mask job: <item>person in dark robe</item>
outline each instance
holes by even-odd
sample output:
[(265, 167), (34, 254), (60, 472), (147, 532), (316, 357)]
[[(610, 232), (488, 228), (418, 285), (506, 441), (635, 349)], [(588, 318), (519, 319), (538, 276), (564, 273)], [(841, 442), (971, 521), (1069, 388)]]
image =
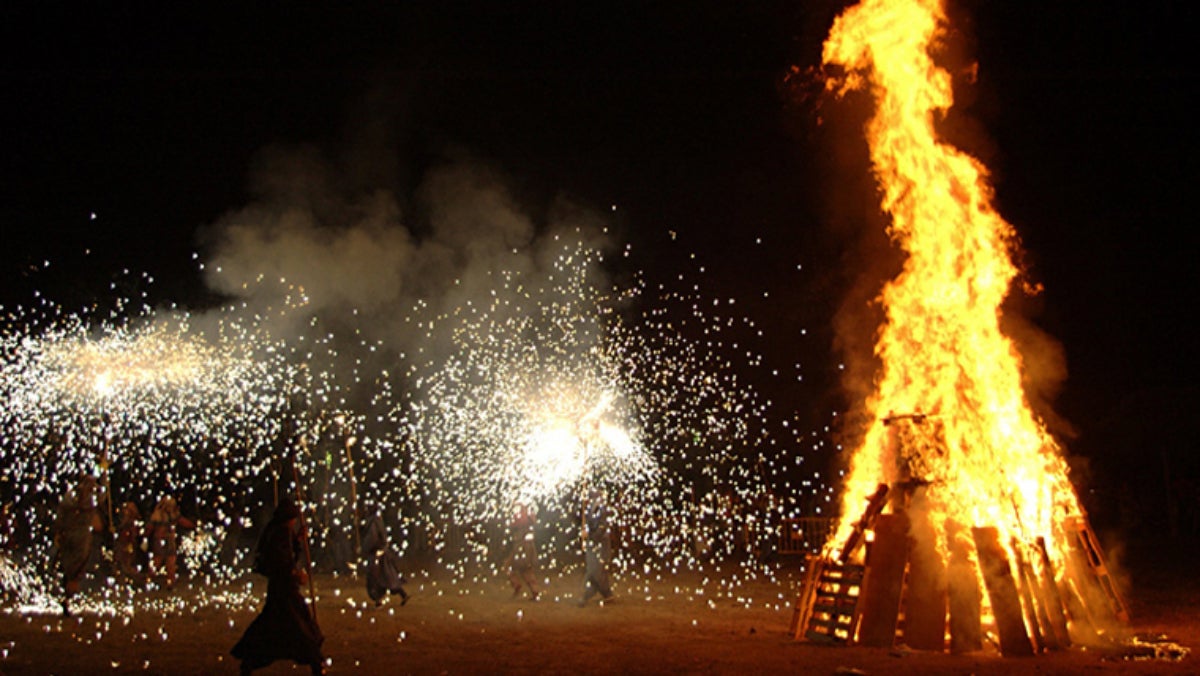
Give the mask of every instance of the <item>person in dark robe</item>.
[(306, 576), (305, 570), (297, 567), (301, 542), (296, 526), (301, 511), (294, 501), (286, 499), (277, 506), (258, 543), (255, 571), (268, 577), (266, 601), (261, 611), (231, 651), (232, 655), (241, 661), (240, 673), (248, 674), (277, 660), (291, 660), (302, 665), (309, 665), (314, 676), (323, 673), (321, 646), (324, 639), (313, 614), (301, 593), (300, 587)]
[(136, 583), (143, 583), (146, 579), (145, 567), (144, 563), (145, 555), (142, 545), (143, 526), (141, 522), (141, 516), (136, 504), (130, 501), (123, 505), (120, 524), (117, 530), (113, 560), (117, 573), (129, 580)]
[(63, 616), (69, 615), (72, 597), (78, 592), (92, 556), (94, 534), (103, 528), (96, 496), (97, 482), (95, 477), (84, 475), (76, 487), (68, 492), (59, 503), (54, 528), (54, 543), (58, 563), (63, 577), (64, 595), (62, 602)]
[(377, 607), (382, 605), (383, 599), (388, 594), (398, 594), (401, 598), (401, 606), (406, 605), (409, 599), (409, 595), (402, 586), (406, 580), (400, 570), (401, 558), (389, 544), (386, 527), (380, 514), (376, 511), (368, 521), (361, 540), (366, 572), (366, 586), (368, 594)]
[(505, 566), (508, 570), (508, 578), (513, 590), (513, 598), (518, 597), (526, 585), (529, 590), (530, 598), (535, 601), (539, 598), (536, 582), (536, 571), (537, 557), (535, 536), (536, 514), (528, 504), (521, 503), (517, 505), (514, 517), (509, 526), (510, 542), (510, 549), (505, 561)]
[(585, 521), (583, 534), (585, 557), (585, 571), (584, 592), (578, 605), (583, 608), (595, 594), (600, 594), (604, 603), (614, 602), (615, 597), (611, 589), (608, 567), (612, 557), (611, 535), (608, 518), (608, 509), (603, 493), (597, 491), (593, 491), (585, 508)]

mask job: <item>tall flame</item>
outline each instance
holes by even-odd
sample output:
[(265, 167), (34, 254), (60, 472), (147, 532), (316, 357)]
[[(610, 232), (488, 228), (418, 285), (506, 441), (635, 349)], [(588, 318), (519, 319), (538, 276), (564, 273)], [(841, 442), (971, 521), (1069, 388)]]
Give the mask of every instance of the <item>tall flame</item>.
[(931, 57), (948, 21), (941, 0), (864, 0), (838, 17), (824, 46), (824, 64), (841, 67), (842, 75), (826, 83), (837, 94), (864, 88), (872, 94), (877, 108), (866, 127), (871, 162), (881, 195), (881, 207), (891, 217), (889, 236), (908, 255), (901, 273), (884, 287), (879, 299), (887, 315), (874, 348), (881, 362), (875, 390), (866, 403), (872, 423), (852, 458), (843, 505), (843, 520), (832, 543), (843, 542), (877, 484), (909, 481), (924, 486), (932, 523), (998, 527), (1004, 543), (1017, 536), (1026, 542), (1039, 535), (1054, 543), (1052, 524), (1080, 510), (1057, 445), (1031, 409), (1021, 387), (1021, 355), (1000, 327), (1001, 305), (1019, 271), (1011, 258), (1018, 245), (1013, 228), (996, 212), (986, 166), (939, 139), (934, 123), (953, 105), (951, 75)]

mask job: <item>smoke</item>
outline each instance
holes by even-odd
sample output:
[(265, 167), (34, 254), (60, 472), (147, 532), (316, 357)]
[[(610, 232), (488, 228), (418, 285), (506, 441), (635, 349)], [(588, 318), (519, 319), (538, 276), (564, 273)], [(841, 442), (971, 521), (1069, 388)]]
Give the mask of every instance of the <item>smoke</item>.
[[(246, 312), (273, 318), (272, 333), (286, 339), (306, 335), (316, 318), (324, 328), (352, 329), (361, 341), (378, 344), (393, 354), (415, 349), (422, 336), (422, 321), (494, 294), (499, 270), (532, 273), (548, 268), (555, 240), (565, 234), (604, 248), (607, 244), (603, 221), (589, 211), (560, 198), (552, 200), (539, 220), (517, 202), (509, 181), (498, 169), (468, 155), (449, 156), (428, 170), (410, 192), (386, 186), (363, 188), (360, 181), (343, 181), (343, 176), (363, 174), (340, 164), (313, 147), (269, 148), (260, 153), (251, 170), (252, 202), (225, 215), (202, 234), (207, 251), (206, 280), (210, 288), (242, 303)], [(362, 152), (344, 155), (362, 162)]]
[[(354, 204), (349, 204), (336, 216), (305, 203), (274, 199), (247, 207), (223, 218), (214, 237), (214, 250), (206, 279), (211, 289), (264, 306), (278, 300), (278, 286), (290, 284), (304, 290), (310, 312), (320, 315), (346, 305), (370, 312), (396, 303), (405, 285), (405, 272), (411, 268), (416, 249), (409, 232), (400, 226), (399, 206), (391, 196), (380, 192)], [(264, 279), (278, 284), (263, 284)]]
[(820, 102), (823, 109), (819, 146), (828, 166), (821, 192), (824, 197), (822, 220), (829, 237), (828, 247), (838, 262), (833, 279), (828, 282), (831, 297), (840, 299), (832, 313), (833, 351), (841, 360), (839, 377), (846, 414), (840, 417), (839, 442), (847, 451), (858, 447), (869, 423), (866, 401), (874, 390), (876, 376), (880, 363), (873, 350), (885, 315), (878, 298), (884, 284), (901, 270), (904, 257), (887, 235), (888, 219), (879, 209), (878, 186), (874, 178), (863, 129), (873, 111), (873, 100), (860, 92), (850, 92), (838, 101), (828, 97)]
[(1078, 435), (1075, 427), (1055, 411), (1053, 404), (1060, 393), (1068, 375), (1065, 350), (1062, 343), (1034, 323), (1037, 311), (1031, 308), (1029, 303), (1018, 302), (1028, 298), (1019, 294), (1011, 294), (1010, 302), (1005, 304), (1001, 325), (1001, 329), (1015, 344), (1022, 360), (1022, 380), (1026, 397), (1035, 413), (1041, 418), (1050, 432), (1058, 439), (1073, 439)]

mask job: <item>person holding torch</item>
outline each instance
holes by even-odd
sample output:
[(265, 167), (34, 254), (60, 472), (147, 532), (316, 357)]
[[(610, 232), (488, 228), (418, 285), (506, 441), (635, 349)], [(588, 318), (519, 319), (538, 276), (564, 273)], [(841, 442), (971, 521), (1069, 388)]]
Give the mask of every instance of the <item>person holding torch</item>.
[(300, 507), (291, 498), (285, 498), (276, 508), (272, 518), (263, 531), (258, 544), (255, 571), (267, 577), (267, 595), (263, 608), (231, 651), (232, 655), (241, 661), (239, 673), (248, 674), (277, 660), (288, 659), (302, 665), (308, 665), (315, 676), (324, 673), (321, 648), (324, 638), (313, 614), (300, 591), (301, 584), (306, 581), (307, 571), (299, 566), (302, 543), (297, 524), (301, 516)]

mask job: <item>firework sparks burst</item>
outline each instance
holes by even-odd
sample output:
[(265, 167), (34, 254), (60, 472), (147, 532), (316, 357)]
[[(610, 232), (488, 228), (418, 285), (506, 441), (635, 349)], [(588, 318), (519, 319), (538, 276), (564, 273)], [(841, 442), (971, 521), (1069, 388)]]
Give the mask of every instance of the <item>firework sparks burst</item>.
[(554, 388), (558, 393), (540, 397), (533, 406), (522, 412), (521, 419), (530, 424), (524, 432), (524, 442), (520, 445), (513, 479), (518, 501), (534, 502), (558, 495), (589, 474), (610, 475), (633, 480), (653, 471), (654, 465), (630, 432), (618, 422), (605, 418), (614, 396), (606, 391), (594, 406), (587, 408), (586, 400), (572, 392), (570, 388)]
[[(498, 286), (486, 304), (466, 303), (431, 320), (429, 342), (447, 347), (414, 369), (415, 397), (402, 412), (416, 484), (423, 487), (422, 511), (462, 525), (506, 518), (515, 503), (536, 504), (564, 515), (564, 523), (588, 490), (604, 490), (613, 498), (624, 537), (640, 553), (652, 552), (669, 567), (714, 552), (713, 541), (728, 555), (727, 524), (720, 521), (721, 504), (758, 505), (767, 491), (765, 478), (749, 467), (746, 458), (768, 442), (765, 421), (767, 403), (735, 376), (729, 348), (718, 334), (734, 320), (706, 314), (696, 296), (659, 289), (656, 296), (641, 278), (628, 288), (606, 287), (599, 281), (604, 254), (578, 240), (567, 240), (544, 273), (497, 272)], [(744, 351), (753, 366), (760, 357)], [(693, 328), (704, 340), (686, 335)]]
[[(145, 516), (162, 496), (173, 496), (197, 525), (180, 533), (179, 557), (190, 576), (228, 582), (244, 574), (256, 531), (280, 497), (294, 492), (305, 506), (311, 544), (323, 571), (353, 570), (356, 535), (366, 510), (390, 515), (399, 547), (464, 579), (469, 562), (496, 573), (496, 552), (515, 505), (534, 505), (551, 569), (577, 561), (580, 503), (592, 492), (606, 493), (622, 543), (615, 566), (648, 574), (735, 556), (741, 561), (771, 536), (786, 508), (771, 490), (789, 491), (787, 469), (801, 460), (769, 433), (770, 403), (737, 374), (764, 368), (761, 357), (734, 336), (756, 332), (751, 320), (733, 314), (733, 301), (706, 300), (695, 283), (683, 293), (635, 274), (625, 287), (605, 284), (605, 255), (586, 232), (542, 244), (541, 265), (492, 270), (483, 288), (449, 308), (419, 301), (404, 320), (421, 328), (407, 355), (363, 340), (356, 327), (335, 335), (315, 315), (287, 314), (303, 305), (303, 294), (288, 287), (283, 307), (268, 311), (235, 304), (201, 316), (117, 301), (118, 309), (70, 313), (48, 301), (7, 312), (2, 329), (0, 483), (5, 508), (26, 526), (15, 538), (29, 547), (2, 561), (4, 587), (17, 593), (21, 608), (54, 613), (58, 585), (51, 547), (55, 505), (85, 475), (101, 478), (100, 510), (133, 502)], [(126, 586), (109, 584), (83, 597), (80, 608), (122, 614), (148, 600)], [(277, 315), (291, 328), (285, 341), (266, 328)], [(200, 594), (197, 603), (226, 603), (229, 596)], [(110, 534), (119, 515), (107, 513)]]
[(119, 312), (89, 311), (72, 314), (44, 299), (40, 304), (7, 312), (0, 337), (0, 393), (5, 403), (0, 426), (0, 485), (7, 510), (25, 517), (19, 537), (30, 545), (12, 565), (24, 564), (17, 589), (28, 602), (56, 584), (43, 562), (53, 559), (51, 530), (54, 505), (83, 476), (101, 477), (104, 487), (98, 502), (110, 533), (115, 530), (119, 516), (113, 506), (131, 502), (145, 510), (165, 494), (183, 498), (206, 517), (205, 523), (184, 538), (181, 554), (190, 570), (227, 579), (236, 571), (216, 557), (229, 528), (241, 524), (255, 478), (264, 473), (286, 416), (288, 385), (296, 377), (285, 350), (256, 324), (238, 322), (229, 312), (208, 331), (198, 329), (187, 312), (157, 311), (119, 301)]

